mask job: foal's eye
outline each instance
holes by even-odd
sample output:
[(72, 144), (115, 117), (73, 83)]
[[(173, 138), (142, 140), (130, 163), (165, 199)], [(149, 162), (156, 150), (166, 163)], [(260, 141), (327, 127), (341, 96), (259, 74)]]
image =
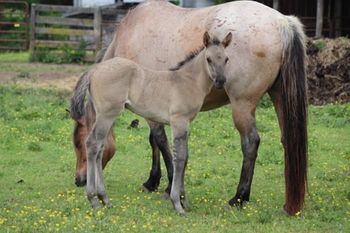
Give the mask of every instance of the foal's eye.
[(228, 56), (225, 60), (225, 65), (229, 60)]
[(209, 58), (207, 58), (207, 62), (210, 63), (213, 61)]

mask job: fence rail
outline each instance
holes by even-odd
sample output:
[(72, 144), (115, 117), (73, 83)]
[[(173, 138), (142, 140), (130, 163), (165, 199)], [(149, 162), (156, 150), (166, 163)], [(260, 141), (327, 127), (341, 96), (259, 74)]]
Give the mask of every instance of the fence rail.
[[(83, 41), (86, 46), (86, 50), (90, 56), (88, 56), (83, 60), (93, 60), (93, 56), (97, 51), (101, 49), (101, 40), (102, 33), (101, 28), (102, 20), (100, 8), (83, 8), (68, 6), (63, 6), (39, 4), (32, 4), (30, 26), (31, 30), (30, 35), (30, 51), (31, 57), (35, 57), (36, 51), (43, 48), (50, 49), (54, 49), (68, 47), (72, 49), (81, 49), (81, 44)], [(82, 15), (91, 15), (92, 19), (78, 18)]]
[[(29, 46), (28, 34), (29, 32), (29, 4), (25, 1), (0, 0), (0, 50), (27, 50)], [(22, 16), (18, 18), (14, 18), (12, 14), (16, 14)]]

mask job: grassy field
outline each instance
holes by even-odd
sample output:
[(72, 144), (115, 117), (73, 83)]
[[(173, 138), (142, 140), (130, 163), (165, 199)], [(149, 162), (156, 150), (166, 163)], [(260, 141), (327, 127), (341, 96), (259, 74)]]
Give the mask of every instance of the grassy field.
[[(115, 208), (92, 211), (85, 196), (85, 189), (75, 187), (74, 182), (75, 159), (71, 141), (72, 122), (69, 118), (66, 110), (70, 93), (53, 89), (32, 88), (9, 83), (0, 85), (0, 232), (279, 232), (350, 232), (350, 105), (333, 105), (309, 108), (309, 192), (307, 196), (305, 209), (298, 217), (287, 217), (280, 212), (284, 202), (283, 153), (276, 118), (273, 109), (267, 100), (257, 110), (257, 121), (261, 142), (251, 194), (251, 202), (241, 210), (234, 208), (227, 208), (226, 203), (233, 196), (238, 182), (242, 160), (238, 134), (232, 127), (230, 110), (225, 107), (215, 111), (201, 113), (192, 125), (189, 145), (190, 149), (190, 158), (185, 178), (189, 207), (186, 216), (178, 216), (173, 209), (171, 203), (161, 198), (167, 183), (164, 169), (159, 193), (144, 193), (140, 186), (148, 177), (151, 162), (148, 141), (148, 127), (140, 117), (140, 129), (127, 129), (131, 121), (137, 117), (128, 112), (123, 113), (115, 126), (118, 147), (116, 156), (107, 167), (104, 174), (108, 193)], [(81, 72), (85, 67), (77, 66), (31, 65), (26, 63), (27, 54), (0, 56), (0, 65), (2, 72), (12, 72), (16, 76), (24, 72), (34, 76), (39, 72), (66, 72), (70, 75)]]
[(260, 107), (257, 112), (258, 127), (262, 140), (258, 158), (250, 203), (241, 210), (225, 207), (227, 200), (233, 196), (239, 177), (241, 162), (239, 139), (237, 132), (232, 129), (229, 109), (225, 107), (215, 111), (200, 114), (192, 126), (190, 140), (190, 158), (186, 176), (186, 185), (190, 205), (187, 215), (183, 217), (177, 215), (169, 202), (160, 198), (167, 183), (164, 177), (158, 193), (145, 193), (141, 191), (141, 185), (147, 178), (150, 165), (150, 149), (147, 142), (148, 128), (142, 119), (140, 129), (126, 129), (135, 116), (127, 112), (123, 113), (115, 127), (118, 148), (116, 156), (106, 169), (105, 174), (108, 193), (115, 208), (92, 212), (86, 198), (84, 190), (73, 185), (75, 160), (71, 142), (72, 123), (65, 110), (68, 105), (69, 93), (42, 89), (30, 89), (14, 86), (0, 86), (0, 232), (251, 232), (350, 232), (350, 202), (350, 105), (334, 105), (310, 108), (309, 126), (310, 141), (309, 191), (304, 212), (299, 217), (287, 217), (280, 213), (284, 198), (283, 163), (279, 134), (274, 112), (271, 107)]

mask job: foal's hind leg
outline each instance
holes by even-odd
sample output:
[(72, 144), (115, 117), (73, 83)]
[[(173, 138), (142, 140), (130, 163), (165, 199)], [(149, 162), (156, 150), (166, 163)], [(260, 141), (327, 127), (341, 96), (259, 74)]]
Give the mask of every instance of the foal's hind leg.
[(188, 130), (189, 122), (185, 119), (178, 119), (175, 121), (171, 121), (171, 124), (173, 136), (173, 156), (174, 176), (171, 189), (170, 197), (174, 206), (174, 207), (179, 214), (184, 214), (185, 212), (184, 207), (185, 199), (184, 178), (184, 174), (188, 159)]
[[(87, 196), (94, 210), (100, 206), (98, 199), (100, 199), (105, 205), (110, 206), (109, 200), (106, 194), (105, 189), (102, 173), (102, 162), (103, 146), (108, 132), (112, 126), (115, 117), (105, 117), (101, 115), (97, 116), (95, 124), (88, 138), (86, 143), (88, 155), (87, 166)], [(96, 195), (98, 198), (97, 200)]]
[(241, 147), (243, 154), (243, 162), (241, 172), (240, 179), (236, 194), (229, 202), (230, 206), (235, 205), (241, 206), (245, 201), (249, 201), (251, 185), (253, 177), (255, 163), (257, 156), (257, 152), (260, 140), (259, 136), (256, 129), (255, 112), (256, 105), (251, 103), (250, 101), (240, 101), (236, 102), (232, 102), (233, 110), (233, 118), (235, 125), (238, 130), (240, 134), (241, 140)]

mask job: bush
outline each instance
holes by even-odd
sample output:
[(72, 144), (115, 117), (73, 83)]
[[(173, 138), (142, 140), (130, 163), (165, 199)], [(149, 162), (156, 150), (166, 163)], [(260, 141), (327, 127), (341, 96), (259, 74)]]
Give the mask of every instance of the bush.
[(66, 45), (62, 49), (58, 49), (54, 50), (46, 48), (38, 48), (35, 52), (34, 57), (31, 57), (31, 61), (37, 61), (45, 63), (56, 63), (60, 64), (65, 63), (79, 63), (83, 62), (86, 54), (86, 42), (82, 40), (81, 39), (78, 49), (73, 49)]

